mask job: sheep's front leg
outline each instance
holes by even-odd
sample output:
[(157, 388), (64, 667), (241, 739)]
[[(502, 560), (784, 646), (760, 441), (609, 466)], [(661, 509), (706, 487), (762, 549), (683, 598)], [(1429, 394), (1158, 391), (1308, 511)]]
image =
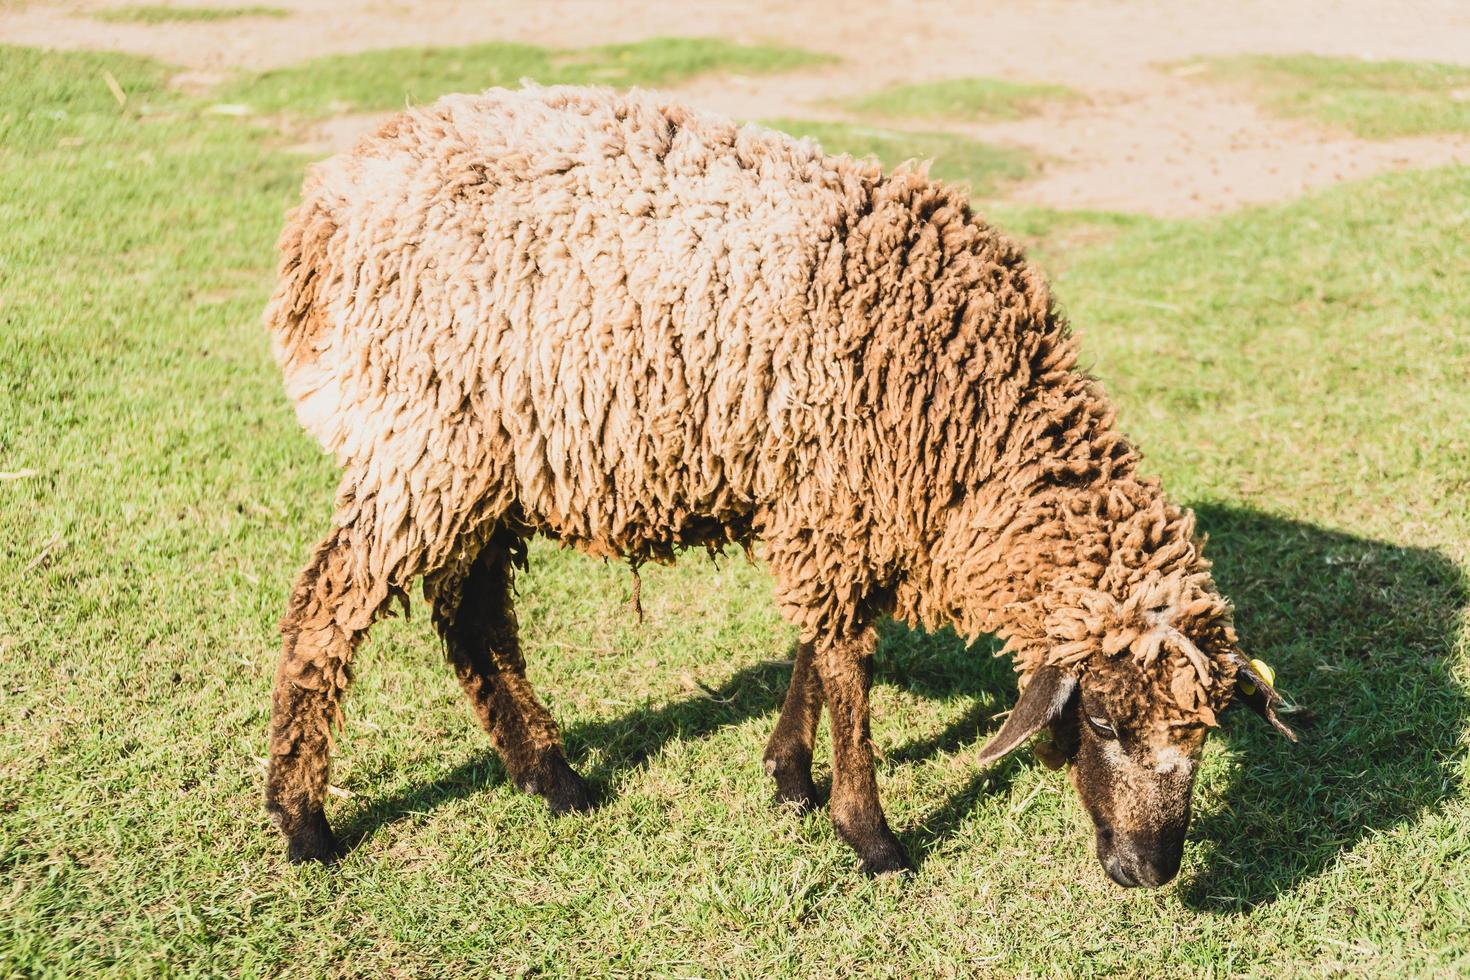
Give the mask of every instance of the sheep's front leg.
[(352, 563), (355, 554), (340, 529), (323, 541), (295, 583), (287, 612), (281, 623), (283, 650), (273, 686), (266, 799), (267, 811), (288, 842), (288, 860), (329, 862), (337, 856), (337, 845), (322, 809), (329, 776), (330, 727), (340, 720), (340, 702), (348, 683), (350, 658), (377, 610), (367, 606), (368, 599), (353, 587)]
[(544, 797), (553, 813), (590, 810), (593, 797), (583, 779), (567, 764), (557, 724), (537, 698), (525, 674), (513, 601), (513, 556), (520, 542), (504, 529), (494, 536), (462, 579), (438, 576), (424, 583), (433, 606), (435, 623), (444, 639), (451, 664), (482, 726), (488, 732), (517, 788)]
[(831, 726), (833, 759), (833, 779), (829, 809), (835, 828), (860, 856), (863, 870), (870, 874), (900, 872), (911, 867), (904, 850), (888, 826), (879, 801), (869, 723), (869, 692), (876, 635), (870, 627), (855, 635), (819, 640), (814, 649), (814, 659), (825, 697)]
[(823, 690), (814, 662), (814, 646), (809, 643), (800, 643), (797, 647), (791, 680), (778, 721), (765, 750), (764, 761), (767, 773), (775, 779), (777, 802), (794, 804), (803, 812), (811, 811), (820, 805), (811, 774), (813, 745), (822, 710)]

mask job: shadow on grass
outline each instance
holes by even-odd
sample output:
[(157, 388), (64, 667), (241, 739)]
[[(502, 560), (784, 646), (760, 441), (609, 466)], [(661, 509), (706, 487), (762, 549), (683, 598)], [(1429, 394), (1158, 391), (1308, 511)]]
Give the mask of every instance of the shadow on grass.
[[(1470, 703), (1451, 671), (1461, 613), (1470, 603), (1470, 588), (1459, 568), (1435, 550), (1399, 547), (1243, 509), (1211, 505), (1199, 508), (1200, 527), (1209, 531), (1217, 581), (1237, 605), (1237, 623), (1248, 653), (1273, 663), (1283, 692), (1314, 711), (1318, 721), (1292, 746), (1242, 709), (1226, 714), (1222, 734), (1241, 762), (1202, 806), (1190, 834), (1198, 856), (1187, 863), (1178, 891), (1186, 906), (1222, 912), (1246, 911), (1309, 879), (1366, 836), (1393, 828), (1445, 803), (1455, 792), (1456, 758)], [(1009, 662), (993, 658), (991, 640), (968, 646), (948, 631), (928, 636), (891, 623), (882, 626), (874, 679), (934, 699), (980, 696), (974, 706), (944, 730), (887, 751), (887, 768), (913, 764), (976, 742), (995, 727), (994, 715), (1010, 706), (1016, 690)], [(610, 796), (617, 774), (638, 768), (671, 741), (698, 738), (756, 716), (775, 714), (789, 677), (789, 663), (763, 662), (736, 672), (717, 688), (658, 707), (637, 709), (616, 718), (571, 726), (564, 735), (574, 765), (596, 746), (600, 761), (584, 773), (602, 798)], [(369, 803), (340, 828), (339, 839), (350, 849), (385, 825), (506, 781), (499, 760), (488, 750), (438, 779)], [(963, 788), (900, 835), (917, 861), (960, 828), (983, 795), (1003, 789), (1026, 757), (1022, 753), (975, 775)]]
[(1203, 851), (1196, 871), (1181, 882), (1178, 893), (1187, 906), (1217, 912), (1245, 912), (1315, 876), (1363, 839), (1416, 820), (1456, 795), (1460, 740), (1470, 714), (1470, 699), (1454, 675), (1454, 655), (1463, 615), (1470, 602), (1470, 582), (1448, 558), (1433, 549), (1397, 546), (1237, 508), (1199, 507), (1200, 526), (1209, 530), (1217, 582), (1237, 606), (1236, 620), (1245, 650), (1275, 666), (1282, 691), (1314, 712), (1316, 720), (1296, 746), (1283, 741), (1247, 712), (1229, 712), (1223, 734), (1240, 760), (1214, 806), (1205, 806), (1190, 832)]
[[(569, 761), (590, 783), (599, 805), (613, 794), (613, 781), (618, 774), (640, 768), (665, 745), (674, 741), (700, 738), (718, 730), (770, 712), (778, 707), (789, 679), (791, 662), (765, 661), (735, 672), (722, 685), (663, 706), (640, 708), (615, 718), (571, 725), (562, 732)], [(353, 849), (383, 826), (492, 787), (510, 787), (504, 768), (497, 755), (487, 746), (486, 750), (433, 781), (370, 802), (337, 828), (338, 840), (345, 850)], [(585, 762), (588, 748), (599, 749), (600, 760), (590, 768)]]

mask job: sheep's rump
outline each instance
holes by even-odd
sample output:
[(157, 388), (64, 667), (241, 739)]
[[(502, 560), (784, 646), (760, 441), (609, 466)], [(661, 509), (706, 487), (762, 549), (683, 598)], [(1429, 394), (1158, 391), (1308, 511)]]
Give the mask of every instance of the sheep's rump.
[(811, 348), (829, 341), (811, 322), (822, 301), (819, 268), (846, 220), (881, 174), (870, 165), (826, 158), (810, 143), (665, 104), (646, 94), (535, 88), (451, 97), (397, 117), (351, 150), (316, 167), (282, 238), (281, 281), (266, 316), (299, 420), (348, 471), (354, 497), (375, 496), (380, 520), (459, 524), (472, 507), (489, 513), (517, 504), (533, 525), (598, 553), (656, 553), (671, 545), (722, 539), (771, 494), (798, 481), (827, 414), (820, 402), (842, 385), (837, 354)]

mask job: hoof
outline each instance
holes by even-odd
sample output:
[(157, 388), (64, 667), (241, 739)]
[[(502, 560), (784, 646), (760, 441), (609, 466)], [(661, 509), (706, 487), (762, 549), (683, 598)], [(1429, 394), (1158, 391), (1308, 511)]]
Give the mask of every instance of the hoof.
[(915, 869), (901, 844), (884, 823), (875, 828), (864, 832), (854, 833), (839, 826), (839, 833), (853, 848), (859, 856), (861, 870), (869, 876), (910, 873)]
[(287, 860), (294, 865), (313, 862), (329, 865), (335, 863), (340, 853), (337, 842), (323, 814), (319, 811), (308, 815), (294, 832), (287, 834)]
[(793, 767), (777, 768), (771, 773), (776, 783), (775, 799), (778, 805), (794, 807), (801, 815), (816, 811), (821, 805), (816, 787), (809, 773)]
[(553, 815), (559, 815), (577, 812), (588, 812), (594, 808), (594, 798), (586, 781), (558, 754), (544, 760), (534, 775), (517, 783), (523, 791), (543, 797)]
[(914, 867), (903, 848), (897, 841), (894, 840), (884, 845), (862, 853), (860, 867), (863, 873), (870, 877), (885, 875), (897, 875), (906, 876), (914, 872)]

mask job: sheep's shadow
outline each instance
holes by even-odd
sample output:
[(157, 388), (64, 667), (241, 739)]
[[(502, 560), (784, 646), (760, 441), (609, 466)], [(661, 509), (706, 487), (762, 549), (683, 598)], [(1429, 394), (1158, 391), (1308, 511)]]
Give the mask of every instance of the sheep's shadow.
[(1220, 912), (1245, 912), (1312, 878), (1365, 838), (1419, 819), (1456, 796), (1470, 698), (1455, 674), (1454, 653), (1470, 593), (1470, 583), (1453, 561), (1434, 549), (1398, 546), (1242, 509), (1207, 505), (1198, 509), (1200, 526), (1208, 530), (1217, 581), (1235, 603), (1237, 625), (1247, 652), (1272, 664), (1283, 692), (1313, 712), (1313, 724), (1298, 726), (1302, 741), (1293, 746), (1244, 711), (1224, 723), (1224, 735), (1239, 760), (1217, 798), (1204, 801), (1191, 833), (1203, 854), (1178, 891), (1187, 906)]
[[(642, 707), (613, 718), (575, 723), (564, 728), (563, 737), (570, 762), (588, 781), (599, 806), (614, 796), (616, 776), (642, 767), (669, 742), (702, 738), (720, 729), (766, 713), (779, 704), (790, 675), (791, 662), (764, 661), (739, 670), (718, 685), (657, 707)], [(502, 762), (489, 746), (438, 778), (368, 802), (337, 829), (338, 843), (349, 852), (382, 827), (474, 793), (509, 785)], [(589, 754), (596, 760), (588, 766)]]
[[(612, 718), (573, 723), (563, 730), (569, 760), (588, 781), (599, 805), (614, 797), (619, 776), (643, 767), (670, 742), (702, 738), (757, 716), (772, 715), (779, 707), (790, 678), (791, 660), (766, 660), (738, 670), (717, 685), (662, 705), (641, 707)], [(962, 716), (942, 730), (887, 751), (882, 764), (889, 767), (921, 761), (966, 745), (994, 726), (993, 717), (1008, 706), (1016, 691), (1010, 664), (992, 656), (996, 644), (987, 638), (969, 647), (950, 631), (929, 635), (889, 622), (881, 623), (874, 678), (877, 684), (892, 684), (932, 699), (976, 698)], [(510, 787), (504, 768), (497, 755), (489, 747), (436, 778), (366, 802), (335, 829), (340, 846), (350, 852), (383, 827), (480, 791)], [(959, 826), (982, 793), (1005, 786), (1015, 766), (1007, 763), (975, 776), (965, 788), (922, 822), (925, 829), (905, 838), (918, 855)], [(830, 787), (824, 759), (814, 767), (823, 797)]]
[[(1470, 603), (1470, 586), (1452, 561), (1432, 549), (1399, 547), (1241, 508), (1211, 505), (1198, 508), (1220, 586), (1236, 603), (1238, 625), (1248, 652), (1273, 664), (1282, 690), (1315, 713), (1316, 721), (1293, 746), (1243, 710), (1227, 712), (1222, 735), (1242, 763), (1230, 770), (1223, 789), (1205, 794), (1192, 833), (1196, 857), (1188, 863), (1178, 893), (1189, 906), (1221, 911), (1247, 910), (1313, 876), (1364, 837), (1402, 824), (1441, 805), (1456, 792), (1457, 755), (1470, 704), (1451, 667), (1460, 614)], [(702, 738), (726, 726), (776, 712), (789, 677), (789, 663), (766, 661), (739, 670), (718, 685), (666, 704), (567, 727), (568, 752), (604, 800), (614, 793), (618, 775), (640, 767), (672, 741)], [(970, 708), (945, 728), (888, 750), (883, 765), (898, 768), (964, 747), (986, 735), (1016, 692), (1008, 661), (993, 658), (989, 640), (969, 647), (948, 631), (930, 636), (887, 623), (881, 631), (874, 679), (932, 699), (976, 698)], [(339, 838), (349, 850), (387, 824), (504, 782), (504, 770), (489, 748), (435, 780), (368, 803), (339, 828)], [(1005, 786), (1017, 766), (1031, 763), (1022, 756), (980, 773), (901, 835), (917, 860), (964, 825), (978, 799)]]

